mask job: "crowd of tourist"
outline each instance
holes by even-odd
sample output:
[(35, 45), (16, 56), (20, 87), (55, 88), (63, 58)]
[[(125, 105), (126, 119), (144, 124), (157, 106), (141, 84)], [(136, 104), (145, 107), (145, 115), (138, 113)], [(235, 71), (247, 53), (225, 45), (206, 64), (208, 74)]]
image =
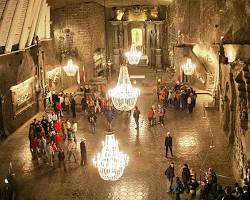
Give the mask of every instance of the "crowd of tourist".
[[(152, 105), (149, 109), (147, 113), (147, 115), (149, 127), (153, 127), (159, 124), (164, 127), (164, 119), (166, 111), (166, 109), (170, 108), (174, 108), (177, 111), (185, 111), (189, 113), (192, 113), (196, 103), (197, 94), (196, 94), (195, 90), (187, 85), (177, 82), (173, 87), (165, 86), (160, 87), (157, 91), (158, 102), (158, 106)], [(157, 124), (157, 120), (158, 118), (158, 122)]]
[(179, 111), (188, 111), (186, 112), (192, 113), (194, 108), (196, 104), (196, 101), (197, 95), (193, 88), (185, 84), (177, 82), (173, 87), (166, 86), (166, 85), (159, 88), (157, 92), (158, 100), (164, 107), (170, 107), (174, 108)]
[(181, 173), (181, 177), (175, 177), (175, 171), (174, 162), (171, 162), (170, 166), (166, 169), (165, 174), (167, 177), (167, 192), (171, 192), (175, 194), (176, 200), (180, 200), (182, 195), (191, 200), (199, 199), (202, 200), (246, 200), (250, 199), (250, 179), (245, 179), (242, 188), (239, 183), (235, 183), (233, 187), (227, 186), (223, 190), (222, 186), (219, 185), (217, 181), (217, 176), (214, 170), (210, 168), (203, 174), (203, 180), (197, 181), (196, 173), (194, 169), (189, 169), (188, 165), (184, 163)]
[[(77, 140), (77, 124), (74, 119), (76, 116), (76, 103), (73, 94), (61, 93), (57, 94), (53, 93), (49, 101), (52, 109), (43, 116), (41, 120), (34, 119), (30, 126), (29, 135), (30, 149), (33, 159), (41, 160), (53, 167), (57, 161), (59, 167), (63, 166), (64, 170), (67, 171), (65, 157), (67, 156), (69, 163), (72, 157), (75, 163), (78, 163)], [(183, 165), (181, 176), (176, 178), (175, 174), (174, 163), (172, 162), (165, 172), (167, 179), (167, 191), (175, 195), (176, 200), (180, 200), (182, 196), (188, 196), (188, 199), (215, 200), (243, 200), (250, 199), (249, 195), (250, 189), (249, 180), (245, 180), (244, 184), (241, 188), (237, 182), (233, 187), (226, 187), (223, 189), (217, 182), (217, 176), (213, 169), (209, 168), (203, 179), (198, 181), (195, 170), (189, 168), (188, 164)], [(151, 107), (147, 113), (150, 128), (159, 124), (164, 127), (164, 116), (167, 108), (173, 108), (179, 111), (186, 111), (191, 114), (196, 103), (196, 94), (194, 90), (186, 85), (177, 83), (174, 87), (169, 87), (165, 86), (161, 88), (158, 95), (159, 99), (159, 105)], [(108, 130), (112, 130), (111, 122), (114, 114), (111, 102), (103, 96), (89, 95), (94, 93), (88, 88), (84, 88), (84, 94), (81, 100), (81, 106), (82, 112), (86, 114), (89, 123), (91, 127), (91, 132), (95, 134), (98, 113), (106, 117)], [(80, 165), (87, 165), (87, 157), (85, 141), (83, 137), (79, 145), (81, 158)], [(172, 143), (172, 138), (169, 131), (165, 140), (166, 152), (167, 158), (169, 149), (173, 158)], [(140, 110), (136, 105), (133, 114), (136, 125), (136, 129), (139, 129), (139, 122)], [(69, 117), (70, 111), (74, 120), (68, 120), (65, 116)]]

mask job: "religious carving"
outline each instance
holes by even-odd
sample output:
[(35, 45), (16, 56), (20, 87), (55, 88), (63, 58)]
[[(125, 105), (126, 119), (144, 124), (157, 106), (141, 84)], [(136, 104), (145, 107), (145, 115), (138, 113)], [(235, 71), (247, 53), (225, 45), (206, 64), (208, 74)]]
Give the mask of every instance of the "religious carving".
[(35, 84), (34, 80), (36, 79), (33, 77), (17, 85), (13, 86), (10, 88), (12, 96), (12, 101), (14, 116), (16, 116), (21, 113), (29, 107), (33, 105), (35, 101), (34, 92)]
[(124, 15), (124, 10), (122, 9), (117, 9), (115, 10), (116, 18), (115, 16), (116, 20), (121, 21)]
[(143, 42), (142, 29), (138, 28), (134, 28), (131, 30), (132, 38), (132, 44), (136, 45), (137, 46), (143, 46)]
[(123, 31), (120, 31), (118, 38), (119, 36), (118, 40), (119, 38), (119, 47), (122, 48), (123, 48), (124, 40)]
[(150, 35), (150, 46), (151, 48), (155, 48), (156, 34), (155, 30), (151, 30)]
[(55, 83), (60, 79), (61, 73), (61, 67), (57, 67), (47, 72), (47, 79), (48, 79)]
[(128, 11), (128, 21), (146, 21), (147, 19), (147, 10), (140, 7), (137, 7)]

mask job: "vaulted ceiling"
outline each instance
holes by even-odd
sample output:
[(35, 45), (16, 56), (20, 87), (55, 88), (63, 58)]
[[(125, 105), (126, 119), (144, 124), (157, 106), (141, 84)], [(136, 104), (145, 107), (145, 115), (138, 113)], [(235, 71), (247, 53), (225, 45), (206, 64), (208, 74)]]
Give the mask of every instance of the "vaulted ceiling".
[(47, 1), (51, 7), (53, 9), (65, 6), (71, 4), (85, 2), (95, 2), (100, 4), (103, 5), (105, 4), (106, 7), (117, 7), (122, 6), (141, 5), (167, 5), (173, 1), (174, 0), (47, 0)]

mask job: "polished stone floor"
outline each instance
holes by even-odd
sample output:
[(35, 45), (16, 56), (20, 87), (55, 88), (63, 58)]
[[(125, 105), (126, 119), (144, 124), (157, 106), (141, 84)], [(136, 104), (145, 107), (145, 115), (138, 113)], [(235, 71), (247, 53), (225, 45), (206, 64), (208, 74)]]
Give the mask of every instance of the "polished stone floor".
[[(79, 130), (77, 134), (78, 142), (83, 135), (86, 139), (89, 163), (87, 167), (81, 167), (73, 162), (66, 163), (68, 169), (67, 173), (57, 167), (51, 167), (45, 164), (32, 161), (29, 150), (28, 133), (29, 122), (19, 129), (6, 140), (0, 144), (0, 177), (2, 181), (7, 172), (9, 160), (13, 162), (13, 166), (15, 171), (19, 189), (19, 199), (24, 200), (52, 200), (56, 199), (67, 200), (104, 200), (108, 199), (117, 200), (137, 200), (141, 199), (154, 200), (172, 199), (172, 197), (166, 193), (166, 179), (164, 172), (172, 160), (176, 163), (176, 174), (180, 175), (182, 164), (187, 163), (190, 167), (195, 169), (199, 179), (200, 173), (199, 169), (205, 171), (209, 167), (213, 167), (216, 171), (220, 184), (231, 184), (234, 182), (230, 162), (230, 149), (227, 145), (225, 136), (220, 125), (220, 117), (218, 112), (212, 111), (206, 113), (206, 118), (203, 118), (203, 103), (211, 100), (209, 96), (205, 95), (198, 95), (197, 105), (192, 115), (184, 112), (178, 112), (172, 109), (168, 109), (166, 115), (166, 123), (164, 127), (148, 128), (146, 114), (147, 110), (155, 101), (154, 95), (149, 93), (141, 96), (138, 101), (138, 105), (141, 111), (140, 128), (139, 133), (135, 129), (135, 125), (133, 119), (125, 114), (116, 114), (113, 123), (113, 127), (120, 146), (120, 150), (129, 154), (129, 163), (121, 179), (115, 182), (107, 182), (102, 180), (99, 176), (97, 170), (93, 166), (91, 161), (94, 155), (101, 150), (101, 141), (103, 141), (105, 136), (106, 124), (103, 116), (99, 115), (97, 125), (97, 133), (93, 135), (90, 132), (86, 118), (83, 113), (77, 113), (77, 119)], [(174, 158), (165, 158), (164, 140), (168, 130), (172, 133), (174, 144), (173, 148), (174, 152)], [(209, 145), (213, 145), (216, 147), (210, 149)]]

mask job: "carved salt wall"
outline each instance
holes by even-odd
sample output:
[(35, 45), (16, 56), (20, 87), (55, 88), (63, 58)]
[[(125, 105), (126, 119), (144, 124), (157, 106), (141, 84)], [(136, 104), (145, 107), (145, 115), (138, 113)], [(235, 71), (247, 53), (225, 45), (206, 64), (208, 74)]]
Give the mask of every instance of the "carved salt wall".
[(234, 171), (237, 178), (244, 178), (246, 173), (247, 166), (250, 161), (249, 134), (249, 121), (250, 85), (250, 68), (249, 63), (250, 57), (248, 49), (249, 45), (232, 45), (224, 45), (223, 48), (225, 57), (221, 59), (220, 68), (220, 92), (221, 96), (220, 106), (223, 113), (223, 127), (229, 142), (233, 147), (233, 156), (232, 160), (233, 166)]
[[(37, 100), (34, 86), (33, 81), (36, 73), (37, 59), (37, 50), (34, 46), (34, 48), (21, 52), (0, 57), (0, 90), (1, 94), (4, 98), (4, 106), (3, 104), (4, 112), (4, 121), (9, 134), (15, 130), (26, 121), (34, 115), (38, 111), (37, 104)], [(31, 80), (24, 84), (23, 82), (27, 80)], [(23, 83), (25, 87), (22, 86), (22, 82)], [(21, 86), (21, 89), (17, 86)]]

